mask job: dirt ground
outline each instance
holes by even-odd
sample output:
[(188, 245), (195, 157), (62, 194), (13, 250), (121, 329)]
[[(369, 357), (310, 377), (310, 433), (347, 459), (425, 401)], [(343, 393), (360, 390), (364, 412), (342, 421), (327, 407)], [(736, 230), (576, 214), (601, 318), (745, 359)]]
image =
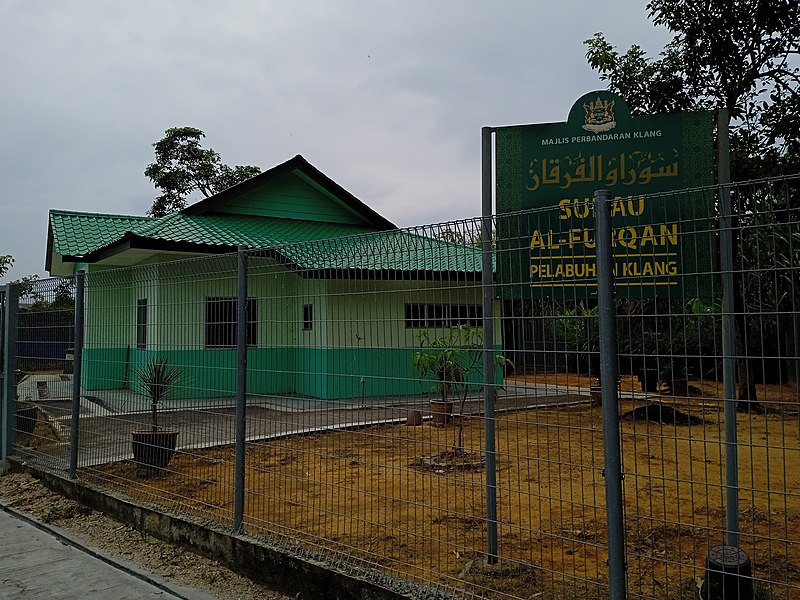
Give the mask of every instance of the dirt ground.
[[(460, 428), (458, 418), (445, 427), (396, 425), (293, 437), (247, 444), (245, 524), (249, 532), (282, 539), (335, 559), (341, 557), (413, 581), (470, 590), (478, 598), (606, 598), (606, 528), (601, 407), (584, 405), (503, 413), (497, 419), (497, 475), (499, 567), (482, 568), (486, 545), (485, 492), (483, 468), (484, 420), (476, 417), (463, 419), (465, 455), (459, 465), (421, 459), (451, 454)], [(662, 402), (703, 421), (698, 425), (678, 425), (623, 419), (621, 427), (629, 591), (637, 598), (695, 598), (697, 578), (703, 577), (707, 550), (723, 542), (725, 451), (720, 383), (691, 382), (690, 397), (661, 397)], [(797, 391), (789, 386), (767, 386), (760, 390), (763, 411), (737, 414), (741, 545), (750, 557), (761, 599), (800, 598), (800, 415)], [(177, 454), (167, 471), (143, 481), (130, 461), (105, 465), (84, 476), (131, 497), (225, 523), (231, 522), (233, 506), (233, 447)], [(572, 374), (526, 376), (527, 381), (588, 387), (591, 381)], [(644, 400), (620, 402), (621, 414), (643, 404)], [(622, 378), (621, 390), (638, 390), (635, 379)]]

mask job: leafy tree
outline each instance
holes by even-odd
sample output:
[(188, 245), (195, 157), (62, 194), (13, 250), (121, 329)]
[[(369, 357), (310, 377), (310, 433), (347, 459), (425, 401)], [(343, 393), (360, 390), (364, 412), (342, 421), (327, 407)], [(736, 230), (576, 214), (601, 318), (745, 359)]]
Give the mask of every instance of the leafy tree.
[[(651, 60), (637, 44), (621, 55), (601, 32), (586, 41), (588, 62), (609, 84), (610, 89), (625, 98), (634, 114), (724, 108), (728, 110), (731, 135), (731, 171), (733, 180), (745, 180), (797, 172), (800, 168), (800, 71), (797, 60), (800, 55), (800, 4), (795, 0), (708, 0), (699, 3), (688, 0), (651, 0), (647, 6), (654, 24), (664, 26), (675, 35), (656, 60)], [(748, 273), (752, 255), (745, 254), (736, 228), (745, 229), (748, 219), (758, 212), (759, 195), (737, 188), (732, 195), (734, 211), (739, 217), (735, 225), (735, 250), (742, 273)], [(745, 340), (746, 324), (744, 319), (747, 290), (746, 277), (737, 273), (734, 300), (737, 317), (737, 345), (739, 349), (754, 347)], [(757, 400), (750, 361), (739, 360), (739, 400)]]
[(236, 166), (232, 167), (222, 163), (219, 154), (212, 149), (201, 147), (200, 142), (205, 135), (203, 131), (192, 127), (167, 128), (164, 138), (153, 144), (155, 151), (155, 161), (147, 166), (144, 173), (162, 193), (156, 199), (148, 212), (149, 216), (160, 217), (185, 208), (187, 196), (198, 190), (205, 198), (259, 174), (262, 170), (255, 166)]
[[(432, 235), (434, 238), (449, 243), (467, 247), (471, 247), (481, 249), (482, 245), (482, 234), (481, 227), (479, 222), (464, 222), (462, 223), (452, 223), (442, 227)], [(493, 226), (490, 233), (492, 244), (492, 248), (496, 249), (496, 230)]]
[(727, 108), (731, 119), (732, 175), (739, 180), (797, 171), (800, 164), (800, 76), (796, 58), (800, 52), (800, 4), (794, 0), (708, 0), (704, 3), (685, 0), (651, 0), (647, 7), (654, 24), (666, 26), (675, 36), (656, 60), (650, 59), (639, 45), (633, 45), (622, 55), (600, 32), (586, 42), (588, 63), (610, 84), (608, 88), (625, 98), (634, 114)]
[[(24, 307), (21, 311), (36, 312), (63, 313), (65, 321), (71, 322), (74, 314), (75, 300), (75, 281), (71, 278), (61, 279), (53, 290), (51, 294), (45, 294), (43, 283), (36, 274), (24, 277), (17, 281), (20, 291), (20, 298), (26, 297), (32, 299), (32, 303)], [(47, 282), (56, 280), (44, 280)]]
[(4, 275), (13, 264), (14, 258), (10, 255), (0, 255), (0, 277)]
[(472, 246), (481, 247), (481, 239), (480, 232), (476, 233), (461, 230), (455, 223), (454, 225), (445, 227), (434, 233), (434, 237), (439, 240), (450, 243), (467, 246)]
[(34, 299), (34, 301), (38, 301), (42, 300), (42, 296), (35, 289), (36, 285), (39, 280), (39, 276), (36, 274), (31, 274), (23, 277), (13, 282), (18, 285), (19, 291), (19, 296), (20, 300), (30, 297)]

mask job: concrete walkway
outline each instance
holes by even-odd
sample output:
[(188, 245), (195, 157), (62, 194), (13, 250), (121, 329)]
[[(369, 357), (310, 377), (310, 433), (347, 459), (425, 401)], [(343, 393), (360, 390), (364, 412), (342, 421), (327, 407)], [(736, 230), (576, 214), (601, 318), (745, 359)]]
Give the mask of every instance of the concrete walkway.
[[(404, 423), (410, 409), (418, 410), (429, 416), (431, 396), (371, 398), (365, 400), (325, 401), (313, 398), (292, 396), (247, 396), (246, 441), (265, 440), (329, 430)], [(80, 428), (78, 448), (78, 467), (85, 467), (132, 458), (130, 430), (149, 426), (149, 405), (144, 396), (125, 390), (108, 390), (88, 392), (84, 390), (80, 403)], [(37, 375), (27, 376), (18, 386), (19, 398), (34, 402), (46, 416), (57, 437), (57, 442), (30, 439), (16, 447), (15, 452), (21, 459), (52, 470), (67, 470), (71, 416), (72, 375)], [(232, 444), (235, 439), (235, 400), (231, 397), (193, 398), (172, 401), (160, 411), (159, 425), (180, 430), (178, 449), (183, 451)], [(589, 389), (579, 387), (541, 384), (510, 380), (498, 393), (496, 407), (499, 413), (536, 408), (555, 408), (590, 402)], [(464, 415), (481, 415), (483, 408), (483, 394), (469, 395), (464, 407)], [(624, 391), (622, 398), (646, 398), (645, 394)]]
[(21, 598), (43, 600), (79, 598), (85, 600), (171, 600), (175, 599), (198, 600), (214, 600), (214, 596), (198, 590), (176, 586), (155, 575), (146, 573), (129, 563), (111, 557), (101, 551), (88, 548), (65, 531), (30, 519), (3, 506), (0, 518), (0, 598), (7, 599)]

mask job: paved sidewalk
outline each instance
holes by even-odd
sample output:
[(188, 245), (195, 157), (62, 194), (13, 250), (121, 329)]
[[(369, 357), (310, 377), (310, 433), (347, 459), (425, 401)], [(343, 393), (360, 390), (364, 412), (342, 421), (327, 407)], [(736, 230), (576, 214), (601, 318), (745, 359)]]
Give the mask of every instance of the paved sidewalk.
[(205, 592), (176, 586), (155, 575), (144, 573), (132, 564), (113, 558), (101, 551), (88, 548), (63, 530), (31, 520), (5, 507), (0, 508), (0, 598), (7, 599), (25, 598), (46, 600), (79, 598), (86, 600), (172, 600), (176, 599), (195, 600), (213, 600), (214, 597)]

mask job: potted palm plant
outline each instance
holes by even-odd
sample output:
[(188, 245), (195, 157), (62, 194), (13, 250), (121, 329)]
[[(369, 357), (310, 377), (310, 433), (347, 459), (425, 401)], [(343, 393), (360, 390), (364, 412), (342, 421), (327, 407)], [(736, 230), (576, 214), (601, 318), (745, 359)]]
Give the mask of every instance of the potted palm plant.
[(132, 441), (134, 460), (139, 466), (138, 472), (141, 477), (148, 477), (165, 468), (175, 453), (178, 431), (174, 429), (166, 429), (158, 425), (158, 410), (161, 403), (173, 396), (176, 388), (182, 377), (182, 370), (169, 363), (166, 358), (154, 359), (138, 366), (135, 370), (135, 380), (150, 401), (150, 409), (151, 425), (149, 429), (136, 430), (132, 432)]

